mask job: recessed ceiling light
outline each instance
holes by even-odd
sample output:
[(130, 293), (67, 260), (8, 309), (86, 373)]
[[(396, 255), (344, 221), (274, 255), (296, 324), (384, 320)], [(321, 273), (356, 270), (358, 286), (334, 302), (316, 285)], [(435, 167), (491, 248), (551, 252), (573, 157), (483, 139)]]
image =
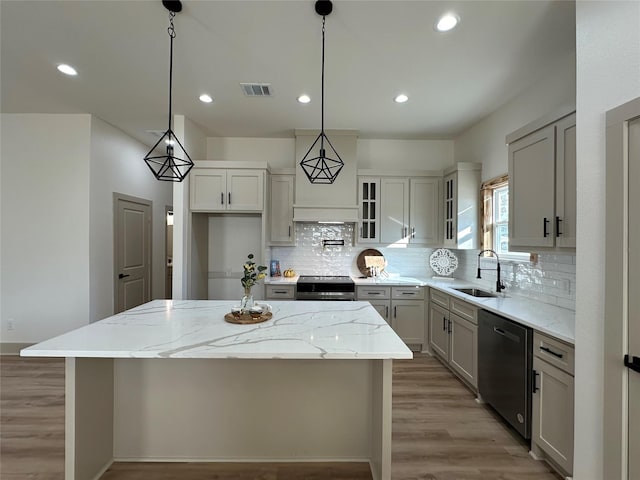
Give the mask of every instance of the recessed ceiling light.
[(63, 73), (70, 76), (75, 76), (77, 75), (77, 71), (71, 66), (66, 64), (59, 64), (57, 67), (58, 70)]
[(440, 32), (444, 32), (449, 31), (456, 27), (460, 20), (460, 19), (456, 14), (452, 13), (447, 13), (440, 18), (435, 26), (435, 29)]
[(310, 102), (310, 100), (311, 100), (309, 96), (305, 94), (302, 95), (297, 98), (298, 102), (305, 104)]
[(209, 103), (213, 102), (213, 98), (209, 95), (207, 94), (203, 94), (199, 96), (199, 100), (204, 103)]
[(398, 103), (404, 103), (408, 100), (408, 96), (404, 94), (398, 94), (394, 99), (395, 102)]

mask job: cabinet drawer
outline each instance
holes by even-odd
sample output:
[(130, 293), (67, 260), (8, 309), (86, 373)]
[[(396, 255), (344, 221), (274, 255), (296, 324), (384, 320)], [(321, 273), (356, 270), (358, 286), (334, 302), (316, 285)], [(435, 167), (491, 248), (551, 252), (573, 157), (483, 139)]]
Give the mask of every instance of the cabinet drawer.
[(450, 296), (438, 290), (434, 289), (430, 289), (430, 300), (435, 303), (449, 310), (449, 302)]
[(565, 372), (574, 375), (574, 347), (558, 340), (538, 332), (534, 332), (534, 337), (533, 354), (551, 364), (556, 366)]
[(419, 286), (413, 286), (411, 287), (392, 287), (391, 291), (393, 299), (414, 299), (412, 300), (424, 299), (424, 289)]
[(458, 299), (454, 297), (450, 297), (450, 311), (465, 319), (476, 325), (477, 325), (477, 314), (478, 308), (464, 301)]
[(295, 297), (295, 285), (266, 285), (266, 299), (288, 299), (293, 300)]
[(357, 292), (357, 300), (382, 299), (389, 299), (391, 294), (391, 287), (377, 286), (359, 286), (356, 288)]

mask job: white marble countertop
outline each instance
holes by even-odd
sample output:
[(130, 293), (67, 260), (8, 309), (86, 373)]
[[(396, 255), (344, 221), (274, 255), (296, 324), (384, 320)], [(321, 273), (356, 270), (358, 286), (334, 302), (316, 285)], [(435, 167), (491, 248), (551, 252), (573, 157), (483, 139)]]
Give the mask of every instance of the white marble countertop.
[(227, 323), (224, 316), (236, 302), (208, 300), (155, 300), (140, 306), (21, 350), (21, 356), (124, 358), (191, 358), (296, 359), (401, 359), (412, 358), (412, 353), (386, 322), (368, 302), (286, 301), (271, 301), (274, 318), (258, 324), (242, 325)]
[(355, 285), (371, 285), (392, 286), (417, 285), (435, 288), (484, 309), (500, 315), (558, 339), (573, 345), (575, 341), (575, 311), (518, 296), (510, 296), (508, 292), (499, 294), (495, 297), (474, 297), (455, 290), (457, 288), (472, 287), (486, 289), (467, 281), (450, 279), (402, 277), (395, 278), (383, 278), (376, 280), (369, 278), (364, 279), (354, 278)]
[[(428, 277), (406, 277), (394, 275), (388, 277), (382, 276), (377, 279), (352, 277), (356, 286), (369, 285), (392, 286), (400, 286), (415, 285), (435, 288), (444, 292), (462, 299), (481, 308), (488, 310), (558, 339), (573, 345), (575, 341), (575, 312), (571, 310), (519, 296), (512, 296), (507, 292), (496, 297), (475, 297), (459, 292), (454, 288), (472, 287), (486, 289), (486, 287), (476, 285), (469, 281)], [(298, 276), (291, 278), (271, 279), (268, 283), (296, 283)]]

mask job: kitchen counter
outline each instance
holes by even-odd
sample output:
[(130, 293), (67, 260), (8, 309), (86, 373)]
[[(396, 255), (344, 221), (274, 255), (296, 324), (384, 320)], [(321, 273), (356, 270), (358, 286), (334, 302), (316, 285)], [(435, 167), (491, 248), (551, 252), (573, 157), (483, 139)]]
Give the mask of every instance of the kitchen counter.
[(198, 300), (190, 301), (156, 300), (127, 311), (35, 345), (22, 350), (21, 356), (116, 358), (225, 358), (344, 359), (387, 359), (412, 358), (411, 352), (390, 327), (367, 302), (313, 302), (269, 301), (273, 308), (273, 318), (265, 322), (251, 325), (238, 325), (225, 322), (224, 316), (236, 302)]
[(488, 310), (553, 337), (573, 345), (575, 341), (575, 312), (567, 309), (519, 296), (511, 296), (508, 292), (499, 294), (495, 297), (476, 297), (459, 292), (455, 288), (473, 287), (483, 289), (487, 287), (475, 285), (471, 282), (460, 280), (448, 280), (433, 278), (399, 277), (383, 278), (377, 280), (370, 278), (354, 278), (355, 285), (368, 285), (397, 286), (418, 285), (437, 289), (484, 309)]
[(391, 479), (391, 429), (392, 359), (412, 358), (412, 353), (368, 302), (273, 301), (273, 319), (249, 326), (226, 323), (223, 318), (235, 301), (184, 301), (156, 300), (24, 349), (22, 356), (66, 357), (65, 394), (65, 480), (87, 480), (99, 478), (114, 461), (354, 461), (370, 463), (373, 479)]

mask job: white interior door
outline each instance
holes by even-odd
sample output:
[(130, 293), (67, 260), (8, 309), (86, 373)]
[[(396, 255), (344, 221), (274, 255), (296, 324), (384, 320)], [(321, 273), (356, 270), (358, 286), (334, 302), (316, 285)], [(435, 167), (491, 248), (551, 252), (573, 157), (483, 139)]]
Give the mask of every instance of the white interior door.
[(145, 200), (119, 195), (115, 195), (114, 202), (115, 220), (114, 224), (115, 266), (115, 297), (114, 302), (115, 314), (149, 301), (151, 297), (151, 203)]
[(640, 357), (640, 233), (640, 97), (607, 112), (606, 178), (607, 198), (606, 221), (605, 326), (604, 426), (604, 477), (608, 480), (628, 480), (640, 478), (640, 372), (633, 368), (624, 366), (623, 357)]

